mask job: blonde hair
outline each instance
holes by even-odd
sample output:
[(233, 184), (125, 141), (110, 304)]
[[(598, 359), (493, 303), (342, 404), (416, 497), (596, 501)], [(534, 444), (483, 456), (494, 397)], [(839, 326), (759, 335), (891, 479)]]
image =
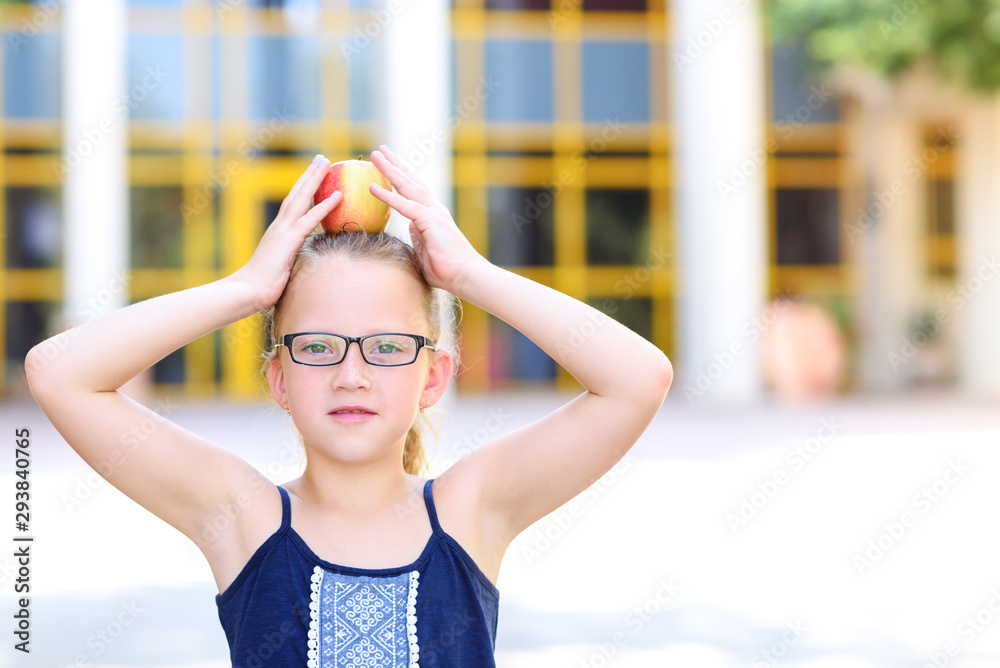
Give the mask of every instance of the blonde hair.
[[(452, 359), (457, 361), (458, 336), (456, 327), (461, 306), (459, 301), (447, 291), (431, 287), (423, 276), (418, 258), (409, 244), (383, 231), (375, 234), (355, 232), (315, 235), (308, 238), (298, 252), (285, 290), (274, 306), (265, 313), (265, 327), (268, 350), (264, 355), (265, 368), (276, 355), (274, 345), (274, 326), (290, 286), (301, 269), (321, 262), (324, 258), (341, 257), (348, 259), (380, 261), (408, 272), (418, 283), (421, 289), (421, 305), (430, 325), (429, 339), (436, 342), (436, 348), (451, 353)], [(439, 439), (439, 422), (425, 411), (420, 411), (407, 433), (403, 455), (403, 467), (407, 473), (419, 475), (426, 471), (428, 461), (425, 449), (425, 431), (433, 433), (436, 443)]]

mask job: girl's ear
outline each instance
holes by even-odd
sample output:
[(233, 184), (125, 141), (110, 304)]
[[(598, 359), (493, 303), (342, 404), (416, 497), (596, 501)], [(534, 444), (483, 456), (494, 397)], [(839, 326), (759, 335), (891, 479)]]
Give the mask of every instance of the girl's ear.
[(282, 409), (287, 410), (287, 397), (285, 387), (285, 382), (283, 372), (277, 353), (270, 360), (267, 371), (267, 379), (272, 396)]
[(435, 404), (448, 388), (453, 373), (453, 360), (450, 353), (442, 350), (435, 353), (421, 397), (421, 402), (425, 407)]

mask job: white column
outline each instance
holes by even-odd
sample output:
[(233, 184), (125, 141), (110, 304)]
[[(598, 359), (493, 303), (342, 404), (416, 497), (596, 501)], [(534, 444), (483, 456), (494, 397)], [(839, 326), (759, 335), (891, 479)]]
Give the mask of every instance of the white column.
[(675, 83), (673, 91), (678, 188), (675, 202), (681, 254), (680, 310), (679, 317), (680, 362), (677, 377), (688, 401), (744, 401), (759, 398), (763, 387), (759, 356), (759, 331), (751, 322), (764, 312), (767, 289), (765, 100), (764, 51), (758, 3), (752, 0), (744, 5), (726, 0), (678, 0), (672, 3), (673, 49), (668, 56)]
[(1000, 185), (1000, 99), (995, 97), (990, 101), (976, 106), (963, 120), (959, 138), (957, 173), (957, 217), (958, 267), (955, 289), (947, 296), (948, 307), (955, 316), (959, 332), (959, 370), (961, 387), (971, 393), (1000, 398), (1000, 274), (1000, 201), (997, 196)]
[(53, 166), (63, 183), (64, 260), (64, 318), (67, 324), (78, 324), (124, 305), (127, 297), (129, 230), (128, 226), (127, 155), (127, 104), (123, 104), (126, 87), (126, 0), (66, 0), (63, 12), (63, 160)]
[(857, 296), (860, 363), (858, 371), (860, 383), (866, 390), (890, 391), (906, 387), (912, 379), (912, 323), (925, 306), (926, 283), (923, 268), (926, 216), (924, 195), (926, 191), (925, 171), (916, 168), (923, 149), (919, 124), (904, 112), (896, 110), (888, 103), (870, 107), (864, 117), (863, 146), (858, 148), (863, 152), (860, 207), (854, 211), (845, 227), (846, 253), (851, 257), (857, 272), (859, 291)]
[[(376, 14), (387, 18), (385, 34), (381, 42), (384, 57), (382, 107), (386, 112), (384, 142), (405, 161), (438, 199), (454, 213), (454, 203), (451, 195), (453, 107), (450, 85), (452, 69), (451, 58), (450, 3), (446, 0), (386, 0)], [(393, 234), (409, 240), (408, 221), (394, 211), (388, 229)], [(448, 391), (435, 406), (435, 412), (448, 413), (453, 405), (456, 385), (454, 381)]]
[[(450, 9), (448, 0), (387, 0), (379, 11), (387, 12), (389, 16), (383, 41), (385, 62), (384, 72), (385, 142), (410, 165), (436, 196), (452, 209), (450, 193), (451, 177), (452, 126), (450, 122), (452, 105), (450, 47)], [(408, 238), (408, 232), (404, 221), (395, 212), (389, 229)]]

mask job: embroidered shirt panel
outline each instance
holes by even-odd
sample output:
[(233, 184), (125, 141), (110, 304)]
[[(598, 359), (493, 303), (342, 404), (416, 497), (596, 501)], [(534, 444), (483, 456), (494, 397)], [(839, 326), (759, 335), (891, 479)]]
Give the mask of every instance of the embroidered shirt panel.
[(419, 668), (419, 646), (417, 640), (416, 602), (419, 579), (418, 570), (389, 577), (372, 577), (347, 574), (326, 570), (316, 565), (311, 576), (310, 623), (308, 638), (308, 668)]

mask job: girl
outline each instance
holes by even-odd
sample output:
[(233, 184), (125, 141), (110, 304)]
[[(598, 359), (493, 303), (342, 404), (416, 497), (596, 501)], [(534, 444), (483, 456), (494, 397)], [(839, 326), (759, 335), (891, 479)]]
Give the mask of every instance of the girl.
[[(247, 264), (225, 279), (129, 306), (37, 345), (25, 359), (31, 391), (53, 424), (85, 461), (122, 492), (193, 540), (208, 559), (220, 593), (216, 600), (235, 666), (405, 666), (473, 668), (492, 666), (498, 603), (497, 577), (505, 550), (518, 533), (585, 490), (624, 456), (658, 412), (672, 380), (671, 364), (661, 351), (634, 332), (579, 301), (491, 264), (473, 249), (443, 205), (403, 169), (400, 159), (384, 146), (370, 156), (396, 192), (371, 184), (370, 192), (410, 220), (411, 247), (385, 234), (308, 235), (342, 199), (340, 192), (309, 208), (331, 162), (318, 155), (292, 188)], [(153, 413), (117, 391), (130, 379), (181, 346), (219, 328), (273, 306), (267, 378), (274, 401), (291, 415), (307, 455), (302, 476), (277, 487), (242, 459), (165, 420), (138, 445), (123, 439), (133, 425), (150, 419)], [(414, 420), (446, 392), (456, 360), (445, 344), (443, 291), (484, 309), (519, 329), (573, 375), (587, 390), (546, 417), (500, 437), (461, 459), (436, 480), (420, 478), (422, 459)], [(221, 512), (234, 517), (226, 531), (203, 532)], [(579, 336), (583, 323), (598, 323), (591, 336)]]

